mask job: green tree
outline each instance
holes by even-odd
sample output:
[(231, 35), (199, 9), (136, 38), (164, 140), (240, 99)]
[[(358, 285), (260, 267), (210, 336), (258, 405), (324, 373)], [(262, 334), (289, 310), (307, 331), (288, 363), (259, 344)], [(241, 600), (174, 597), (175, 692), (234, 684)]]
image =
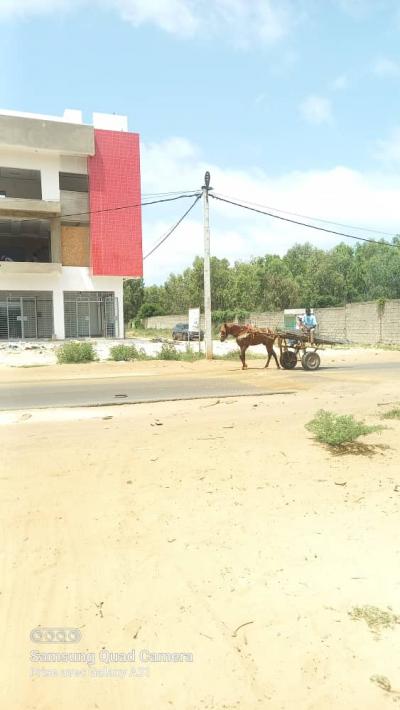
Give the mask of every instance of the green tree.
[(242, 262), (236, 262), (232, 270), (231, 279), (231, 291), (230, 306), (235, 308), (242, 309), (249, 312), (254, 311), (258, 308), (259, 302), (259, 289), (257, 265), (253, 259), (250, 263)]
[(132, 320), (136, 317), (144, 299), (144, 282), (142, 278), (138, 279), (131, 279), (125, 280), (123, 285), (124, 299), (124, 319), (126, 323)]
[[(329, 250), (320, 249), (308, 243), (295, 245), (282, 257), (275, 255), (267, 255), (244, 262), (238, 261), (232, 267), (228, 260), (211, 257), (212, 306), (214, 311), (234, 313), (267, 310), (278, 310), (289, 307), (320, 306), (333, 306), (363, 300), (400, 298), (400, 237), (393, 239), (396, 249), (384, 242), (350, 245), (341, 243)], [(136, 313), (141, 304), (152, 304), (157, 314), (184, 313), (188, 308), (203, 305), (203, 258), (196, 257), (192, 265), (180, 274), (170, 274), (164, 285), (143, 288), (139, 285), (125, 287), (128, 296), (126, 309), (131, 313)]]
[(255, 260), (258, 285), (258, 307), (262, 310), (279, 310), (295, 306), (299, 298), (299, 287), (289, 268), (279, 256), (275, 255), (268, 255)]

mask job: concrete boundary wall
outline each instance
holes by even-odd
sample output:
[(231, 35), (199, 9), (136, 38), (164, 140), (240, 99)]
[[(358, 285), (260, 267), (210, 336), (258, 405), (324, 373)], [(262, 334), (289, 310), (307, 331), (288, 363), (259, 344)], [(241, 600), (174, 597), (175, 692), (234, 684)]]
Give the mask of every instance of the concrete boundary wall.
[[(400, 344), (400, 300), (389, 300), (383, 303), (374, 301), (349, 304), (343, 307), (319, 308), (314, 310), (318, 323), (318, 332), (320, 336), (328, 339), (341, 340), (368, 345), (383, 344)], [(275, 328), (283, 326), (284, 318), (283, 310), (277, 312), (251, 313), (247, 321), (257, 326)], [(147, 319), (145, 324), (147, 328), (162, 329), (172, 329), (176, 323), (188, 321), (188, 314), (165, 316), (155, 316)], [(201, 327), (204, 328), (204, 319), (202, 315), (201, 320)]]

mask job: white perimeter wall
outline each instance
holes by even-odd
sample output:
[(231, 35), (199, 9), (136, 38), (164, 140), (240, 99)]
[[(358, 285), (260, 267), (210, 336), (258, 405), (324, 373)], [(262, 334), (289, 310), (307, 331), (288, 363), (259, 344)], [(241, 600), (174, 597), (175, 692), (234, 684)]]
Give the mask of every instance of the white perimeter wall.
[(124, 337), (123, 298), (123, 278), (118, 276), (92, 276), (88, 267), (62, 267), (62, 273), (36, 274), (1, 274), (0, 279), (0, 291), (51, 291), (53, 295), (54, 327), (56, 339), (64, 339), (65, 335), (64, 320), (64, 308), (63, 291), (112, 291), (118, 299), (119, 317), (119, 337)]

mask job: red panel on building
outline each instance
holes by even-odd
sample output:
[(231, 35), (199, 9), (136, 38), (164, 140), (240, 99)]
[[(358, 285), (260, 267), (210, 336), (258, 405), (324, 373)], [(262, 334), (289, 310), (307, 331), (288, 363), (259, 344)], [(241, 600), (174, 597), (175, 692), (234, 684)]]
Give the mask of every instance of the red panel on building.
[(93, 275), (109, 275), (139, 277), (143, 275), (141, 208), (140, 155), (138, 134), (95, 129), (95, 156), (88, 158), (90, 219), (91, 264)]

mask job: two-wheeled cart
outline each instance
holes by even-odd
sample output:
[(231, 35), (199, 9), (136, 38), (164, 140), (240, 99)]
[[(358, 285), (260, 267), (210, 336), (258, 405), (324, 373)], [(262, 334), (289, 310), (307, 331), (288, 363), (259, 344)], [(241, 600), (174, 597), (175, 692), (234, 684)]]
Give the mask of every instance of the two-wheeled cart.
[(323, 339), (315, 335), (311, 342), (310, 334), (303, 331), (296, 330), (281, 330), (277, 329), (276, 333), (278, 337), (278, 343), (280, 351), (280, 363), (283, 369), (294, 369), (299, 361), (305, 370), (312, 371), (317, 370), (320, 366), (321, 360), (317, 351), (324, 345), (339, 345), (345, 343), (342, 341)]

